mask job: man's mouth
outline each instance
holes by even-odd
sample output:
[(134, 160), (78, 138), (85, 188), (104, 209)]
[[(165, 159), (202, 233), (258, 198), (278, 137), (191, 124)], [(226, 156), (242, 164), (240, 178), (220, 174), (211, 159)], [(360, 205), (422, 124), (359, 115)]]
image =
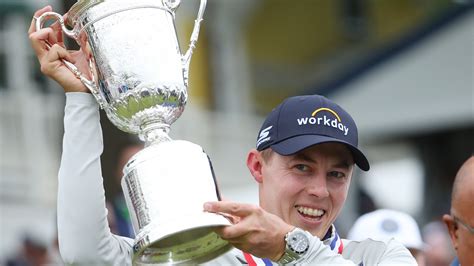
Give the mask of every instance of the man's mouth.
[(297, 211), (303, 216), (307, 218), (316, 219), (320, 219), (326, 212), (325, 210), (319, 209), (315, 209), (307, 207), (301, 206), (296, 206)]

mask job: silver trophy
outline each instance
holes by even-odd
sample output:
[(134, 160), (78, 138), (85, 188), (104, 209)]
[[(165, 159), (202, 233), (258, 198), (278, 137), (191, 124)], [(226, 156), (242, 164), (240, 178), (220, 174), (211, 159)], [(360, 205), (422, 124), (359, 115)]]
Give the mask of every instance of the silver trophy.
[(198, 37), (200, 24), (207, 0), (201, 0), (198, 14), (191, 37), (189, 49), (182, 56), (178, 43), (174, 20), (179, 0), (80, 0), (69, 10), (66, 24), (60, 14), (52, 12), (45, 13), (37, 19), (36, 28), (41, 29), (46, 21), (53, 19), (59, 22), (65, 35), (76, 40), (89, 61), (90, 74), (82, 73), (70, 62), (62, 61), (85, 85), (91, 92), (112, 123), (123, 131), (138, 135), (145, 143), (145, 148), (130, 159), (124, 169), (122, 185), (136, 235), (133, 260), (133, 264), (180, 263), (196, 263), (208, 261), (229, 250), (231, 246), (213, 231), (216, 227), (230, 225), (229, 221), (221, 215), (203, 212), (203, 202), (221, 200), (209, 157), (200, 146), (186, 141), (172, 141), (168, 135), (170, 126), (183, 112), (187, 99), (187, 84), (190, 59)]

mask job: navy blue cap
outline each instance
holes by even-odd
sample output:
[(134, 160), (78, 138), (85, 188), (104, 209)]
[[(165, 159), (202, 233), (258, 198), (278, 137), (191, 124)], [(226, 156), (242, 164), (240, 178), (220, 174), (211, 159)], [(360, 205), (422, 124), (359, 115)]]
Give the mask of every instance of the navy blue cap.
[(355, 122), (349, 114), (337, 104), (322, 96), (318, 95), (305, 95), (287, 98), (268, 115), (259, 132), (256, 145), (257, 150), (261, 151), (270, 147), (276, 152), (281, 155), (291, 155), (311, 146), (318, 144), (329, 142), (336, 142), (346, 144), (353, 156), (355, 162), (363, 171), (368, 171), (370, 167), (367, 159), (363, 153), (358, 149), (358, 131)]

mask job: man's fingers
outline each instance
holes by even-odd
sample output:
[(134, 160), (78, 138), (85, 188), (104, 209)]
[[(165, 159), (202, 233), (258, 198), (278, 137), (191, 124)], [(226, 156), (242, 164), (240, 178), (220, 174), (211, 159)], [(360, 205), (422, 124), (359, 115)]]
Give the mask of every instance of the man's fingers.
[(45, 43), (48, 37), (47, 38), (48, 33), (44, 30), (41, 30), (37, 32), (33, 32), (33, 33), (29, 35), (31, 45), (38, 57), (39, 58), (43, 57), (47, 52), (48, 48)]
[(48, 5), (36, 11), (33, 16), (28, 32), (28, 34), (34, 33), (36, 30), (36, 19), (44, 13), (47, 12), (52, 11), (52, 7)]
[(215, 232), (223, 238), (223, 239), (233, 243), (243, 242), (243, 238), (241, 238), (250, 232), (246, 228), (239, 225), (232, 225), (230, 226), (224, 226), (217, 229), (215, 229)]
[(57, 60), (62, 59), (69, 61), (73, 61), (73, 59), (68, 51), (63, 47), (57, 44), (54, 44), (50, 49), (47, 55), (46, 56), (46, 60), (49, 62), (53, 62)]
[[(35, 12), (31, 22), (30, 27), (28, 31), (30, 39), (36, 51), (39, 55), (46, 50), (47, 50), (46, 43), (39, 44), (35, 44), (35, 41), (41, 41), (46, 42), (50, 44), (59, 43), (63, 46), (63, 37), (61, 25), (57, 20), (52, 24), (48, 27), (45, 27), (37, 31), (36, 28), (36, 22), (37, 18), (46, 12), (52, 11), (51, 6), (47, 6)], [(39, 34), (34, 34), (38, 32), (43, 32)]]
[(36, 53), (40, 58), (46, 54), (49, 49), (48, 45), (55, 44), (57, 41), (56, 36), (51, 28), (44, 28), (29, 35), (30, 41), (32, 46)]
[(61, 23), (57, 20), (49, 26), (54, 31), (55, 35), (55, 37), (58, 43), (63, 43), (63, 33)]
[(219, 201), (217, 202), (208, 202), (204, 204), (204, 210), (210, 212), (223, 213), (227, 213), (234, 216), (244, 217), (259, 210), (260, 209), (256, 206), (249, 204), (245, 204), (227, 201)]

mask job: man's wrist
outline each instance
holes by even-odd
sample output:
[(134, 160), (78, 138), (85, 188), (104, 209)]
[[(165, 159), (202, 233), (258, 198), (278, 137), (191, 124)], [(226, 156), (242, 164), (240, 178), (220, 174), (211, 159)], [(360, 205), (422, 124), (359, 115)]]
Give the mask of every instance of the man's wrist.
[(281, 241), (277, 241), (278, 245), (277, 251), (278, 249), (278, 254), (272, 260), (276, 262), (280, 260), (284, 255), (286, 250), (286, 241), (285, 239), (287, 234), (296, 228), (293, 226), (289, 226), (289, 227), (282, 231), (282, 235), (278, 238), (282, 240)]
[(283, 265), (297, 261), (301, 257), (305, 255), (309, 249), (310, 244), (312, 235), (310, 233), (303, 230), (295, 227), (285, 235), (285, 249), (283, 255), (278, 259), (278, 264)]

